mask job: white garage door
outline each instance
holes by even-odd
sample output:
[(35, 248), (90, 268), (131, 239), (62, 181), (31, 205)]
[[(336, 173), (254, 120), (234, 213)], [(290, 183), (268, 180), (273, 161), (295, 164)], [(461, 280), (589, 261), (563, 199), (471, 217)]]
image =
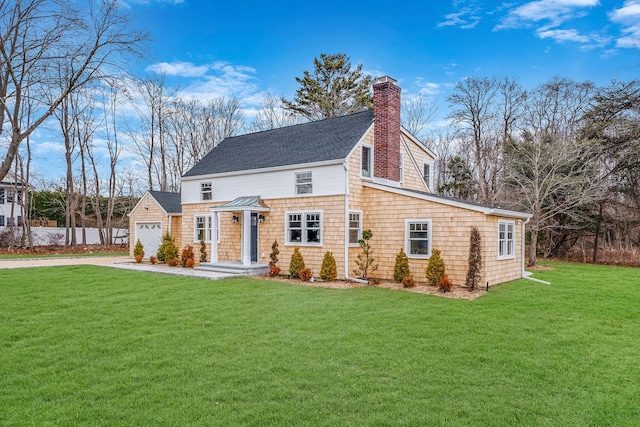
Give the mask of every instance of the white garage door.
[(157, 222), (151, 222), (147, 223), (136, 223), (136, 239), (133, 244), (139, 240), (144, 246), (145, 259), (147, 259), (151, 256), (155, 256), (160, 245), (162, 236), (161, 223)]

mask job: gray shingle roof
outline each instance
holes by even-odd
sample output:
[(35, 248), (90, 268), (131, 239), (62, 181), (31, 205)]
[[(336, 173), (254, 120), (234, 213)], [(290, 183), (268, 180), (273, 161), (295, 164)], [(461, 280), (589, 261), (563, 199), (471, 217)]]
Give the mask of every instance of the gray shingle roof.
[(344, 159), (373, 122), (373, 113), (371, 109), (355, 114), (290, 126), (261, 132), (226, 138), (183, 176), (187, 177), (249, 170)]
[(151, 195), (160, 205), (168, 214), (178, 214), (182, 213), (181, 197), (180, 193), (167, 192), (157, 191), (148, 191)]

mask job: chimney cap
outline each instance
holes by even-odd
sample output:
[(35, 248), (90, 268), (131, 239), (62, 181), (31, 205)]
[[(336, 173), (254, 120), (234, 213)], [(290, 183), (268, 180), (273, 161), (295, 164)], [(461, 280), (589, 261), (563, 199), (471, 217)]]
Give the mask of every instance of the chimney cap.
[(386, 83), (384, 82), (389, 82), (393, 84), (397, 83), (397, 80), (394, 79), (388, 76), (383, 76), (375, 79), (375, 84)]

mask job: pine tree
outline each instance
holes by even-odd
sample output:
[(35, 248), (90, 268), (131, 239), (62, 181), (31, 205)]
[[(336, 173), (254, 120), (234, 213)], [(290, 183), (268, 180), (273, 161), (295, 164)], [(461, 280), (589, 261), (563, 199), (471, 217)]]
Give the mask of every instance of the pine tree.
[(358, 254), (356, 261), (357, 269), (353, 271), (355, 275), (367, 280), (369, 272), (374, 272), (377, 268), (377, 264), (374, 264), (375, 260), (371, 255), (372, 248), (369, 242), (373, 235), (370, 229), (362, 231), (362, 238), (357, 241), (362, 250), (362, 253)]
[(299, 252), (299, 248), (295, 247), (291, 257), (289, 268), (289, 273), (292, 278), (296, 278), (299, 277), (299, 273), (306, 268), (302, 254)]
[(441, 256), (441, 251), (438, 249), (433, 249), (426, 270), (426, 277), (430, 285), (437, 286), (439, 282), (445, 275), (445, 265), (443, 260)]
[(371, 76), (363, 74), (361, 64), (352, 70), (350, 59), (346, 54), (340, 53), (336, 54), (321, 54), (320, 59), (314, 58), (314, 72), (304, 71), (302, 78), (296, 76), (296, 81), (302, 86), (297, 90), (293, 102), (282, 98), (282, 104), (285, 109), (301, 115), (310, 120), (316, 120), (340, 116), (361, 111), (372, 106), (371, 86), (372, 82)]
[(337, 277), (337, 268), (335, 259), (331, 252), (327, 251), (324, 256), (323, 261), (321, 267), (320, 276), (323, 280), (328, 281), (334, 281)]
[(394, 280), (397, 282), (403, 282), (404, 278), (411, 275), (410, 270), (409, 264), (409, 260), (406, 254), (401, 247), (400, 251), (396, 257), (394, 271)]

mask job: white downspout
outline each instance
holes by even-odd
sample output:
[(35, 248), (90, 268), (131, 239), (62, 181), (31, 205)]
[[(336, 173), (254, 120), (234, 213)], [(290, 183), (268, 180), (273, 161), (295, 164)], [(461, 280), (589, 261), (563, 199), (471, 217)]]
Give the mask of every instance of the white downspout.
[(525, 269), (525, 225), (529, 222), (530, 218), (527, 218), (522, 225), (522, 278), (547, 285), (551, 285), (551, 283), (543, 280), (530, 277), (530, 272), (528, 275)]
[(349, 264), (348, 260), (349, 252), (349, 173), (348, 162), (346, 158), (343, 163), (344, 168), (345, 172), (345, 176), (344, 219), (344, 276), (345, 280), (349, 280)]

